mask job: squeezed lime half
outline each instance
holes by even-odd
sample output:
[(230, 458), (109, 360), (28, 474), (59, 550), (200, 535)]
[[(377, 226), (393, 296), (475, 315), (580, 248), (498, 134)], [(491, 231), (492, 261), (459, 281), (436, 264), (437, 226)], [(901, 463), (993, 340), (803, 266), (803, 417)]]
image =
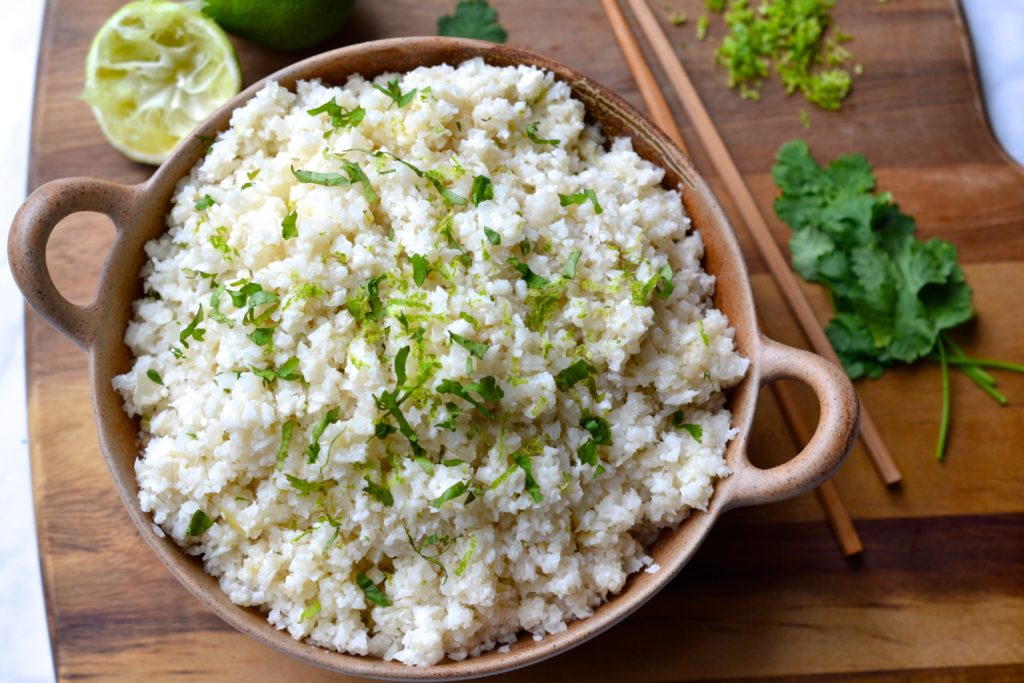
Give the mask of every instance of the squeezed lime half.
[(125, 5), (104, 24), (94, 38), (87, 55), (84, 99), (90, 105), (102, 131), (112, 145), (131, 160), (157, 165), (165, 160), (176, 145), (213, 111), (240, 91), (241, 73), (236, 54), (226, 34), (212, 19), (187, 6), (166, 0), (139, 0)]

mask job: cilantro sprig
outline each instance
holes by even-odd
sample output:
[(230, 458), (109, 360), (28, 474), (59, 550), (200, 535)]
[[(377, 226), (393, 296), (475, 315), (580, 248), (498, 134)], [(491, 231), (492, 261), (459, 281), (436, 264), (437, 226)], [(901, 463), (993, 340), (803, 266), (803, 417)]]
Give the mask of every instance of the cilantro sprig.
[(321, 114), (326, 114), (330, 117), (332, 129), (323, 136), (326, 138), (341, 128), (357, 126), (364, 119), (366, 112), (360, 105), (350, 110), (338, 104), (333, 97), (323, 104), (315, 108), (307, 110), (307, 113), (312, 116), (317, 116)]
[(368, 600), (382, 607), (388, 607), (392, 605), (391, 599), (363, 572), (357, 572), (356, 579), (357, 586), (361, 589)]
[(595, 214), (599, 215), (603, 213), (603, 209), (599, 203), (596, 193), (592, 188), (586, 188), (581, 191), (569, 194), (563, 194), (559, 193), (560, 205), (564, 207), (583, 204), (587, 201), (591, 201)]
[(392, 100), (392, 104), (397, 106), (400, 110), (412, 102), (417, 91), (415, 88), (407, 92), (403, 93), (397, 79), (391, 79), (387, 81), (386, 87), (380, 85), (376, 83), (372, 84), (373, 88), (384, 94)]
[(592, 415), (585, 411), (579, 422), (579, 426), (590, 434), (590, 438), (577, 449), (577, 454), (581, 462), (595, 467), (594, 476), (598, 476), (606, 471), (599, 459), (598, 446), (608, 446), (613, 444), (610, 424), (603, 418)]
[[(995, 378), (980, 368), (990, 361), (968, 358), (949, 337), (949, 331), (973, 317), (972, 291), (957, 260), (956, 247), (936, 237), (924, 242), (915, 238), (915, 220), (901, 211), (889, 193), (875, 193), (876, 181), (871, 165), (860, 155), (842, 156), (822, 168), (813, 158), (805, 141), (795, 140), (780, 147), (771, 175), (782, 194), (775, 200), (776, 215), (793, 229), (789, 244), (793, 269), (807, 280), (827, 287), (835, 313), (825, 331), (850, 378), (877, 378), (895, 363), (912, 363), (925, 357), (937, 360), (943, 368), (943, 404), (936, 455), (940, 461), (944, 456), (949, 417), (948, 366), (958, 367), (984, 391), (1002, 405), (1008, 400), (995, 387)], [(1005, 369), (1024, 372), (1024, 366), (997, 361)]]
[(498, 22), (498, 13), (484, 0), (460, 0), (457, 5), (453, 14), (442, 16), (438, 21), (438, 34), (444, 36), (462, 37), (489, 41), (503, 44), (507, 38), (507, 32)]

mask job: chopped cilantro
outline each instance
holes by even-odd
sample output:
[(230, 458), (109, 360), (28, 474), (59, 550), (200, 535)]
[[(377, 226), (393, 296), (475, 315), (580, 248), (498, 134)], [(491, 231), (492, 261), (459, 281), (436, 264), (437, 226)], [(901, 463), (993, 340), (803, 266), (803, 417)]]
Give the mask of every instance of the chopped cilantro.
[(209, 318), (232, 329), (235, 323), (227, 318), (224, 314), (219, 311), (220, 299), (226, 289), (226, 285), (220, 283), (214, 290), (211, 296), (209, 314)]
[(644, 283), (637, 281), (632, 282), (632, 302), (638, 306), (645, 306), (650, 301), (652, 293), (656, 293), (661, 299), (667, 299), (674, 292), (673, 275), (671, 267), (667, 264), (659, 269), (656, 274)]
[(602, 214), (603, 210), (598, 201), (595, 191), (590, 188), (586, 188), (582, 191), (566, 195), (559, 193), (560, 203), (562, 207), (573, 205), (579, 205), (585, 203), (588, 199), (592, 204), (596, 214)]
[(345, 127), (355, 127), (362, 121), (365, 116), (365, 111), (362, 107), (358, 106), (351, 110), (345, 108), (338, 104), (333, 97), (331, 99), (318, 107), (307, 110), (308, 115), (315, 116), (325, 113), (330, 116), (332, 129), (325, 137), (338, 130)]
[(501, 238), (500, 234), (488, 227), (486, 225), (483, 229), (486, 237), (491, 244), (496, 246), (501, 244)]
[[(449, 535), (439, 535), (435, 533), (424, 536), (418, 541), (414, 540), (407, 526), (403, 525), (409, 543), (416, 554), (429, 563), (438, 567), (442, 574), (442, 583), (446, 582), (447, 578), (447, 570), (439, 558), (449, 549), (453, 541)], [(425, 552), (425, 549), (432, 546), (435, 551), (432, 553)]]
[(585, 360), (579, 360), (556, 374), (555, 379), (556, 386), (561, 392), (566, 392), (581, 381), (591, 381), (590, 377), (597, 374), (597, 369)]
[(362, 490), (378, 500), (384, 507), (391, 507), (394, 503), (393, 495), (386, 485), (380, 485), (376, 483), (368, 476), (364, 476), (367, 485)]
[[(503, 391), (497, 383), (493, 376), (487, 376), (476, 382), (463, 387), (458, 381), (450, 379), (443, 379), (436, 388), (437, 393), (455, 395), (473, 405), (476, 410), (489, 419), (494, 419), (494, 411), (482, 404), (487, 401), (494, 402), (499, 401), (504, 395)], [(482, 401), (472, 397), (471, 392), (478, 394)]]
[(385, 313), (384, 308), (379, 296), (379, 284), (388, 277), (385, 273), (368, 279), (361, 292), (357, 295), (348, 299), (345, 304), (348, 311), (358, 320), (367, 320), (378, 321), (383, 319)]
[(270, 343), (272, 340), (274, 328), (257, 328), (247, 335), (249, 339), (259, 346), (264, 346)]
[(507, 32), (498, 22), (498, 13), (484, 0), (460, 0), (457, 5), (453, 14), (440, 17), (438, 21), (438, 34), (444, 36), (462, 37), (489, 41), (503, 44), (507, 38)]
[(213, 520), (201, 509), (196, 509), (191, 518), (186, 531), (187, 536), (200, 536), (213, 526)]
[(283, 364), (277, 368), (268, 368), (264, 369), (256, 368), (251, 369), (253, 373), (262, 378), (267, 385), (273, 384), (278, 379), (289, 381), (302, 381), (303, 377), (298, 370), (299, 360), (296, 356), (292, 356)]
[(418, 254), (414, 254), (411, 258), (413, 267), (413, 278), (416, 285), (421, 287), (425, 280), (431, 269), (431, 268), (426, 258), (422, 255)]
[(438, 497), (429, 501), (430, 507), (440, 508), (444, 503), (458, 498), (470, 491), (468, 485), (461, 481), (454, 484), (447, 489)]
[(710, 346), (710, 340), (705, 329), (704, 325), (703, 320), (698, 320), (698, 324), (700, 336), (703, 344), (706, 347)]
[(276, 455), (276, 463), (275, 468), (278, 472), (282, 469), (287, 458), (293, 431), (298, 425), (294, 420), (288, 420), (282, 426), (282, 440)]
[(489, 177), (482, 175), (478, 175), (474, 177), (470, 195), (474, 205), (478, 205), (485, 201), (490, 200), (494, 198), (494, 191), (492, 182)]
[(148, 369), (146, 372), (147, 377), (153, 382), (159, 385), (164, 385), (161, 375), (154, 369)]
[(567, 279), (574, 279), (578, 263), (582, 253), (578, 250), (573, 250), (570, 254), (566, 264), (561, 275)]
[(399, 109), (403, 108), (409, 104), (413, 99), (417, 91), (417, 89), (402, 93), (397, 79), (390, 79), (385, 88), (376, 83), (372, 84), (373, 88), (388, 96)]
[(479, 359), (483, 359), (488, 351), (489, 346), (481, 343), (475, 342), (455, 333), (449, 331), (449, 335), (452, 341), (458, 344), (468, 351), (473, 356)]
[(524, 488), (536, 504), (543, 501), (544, 496), (532, 474), (532, 468), (529, 455), (522, 451), (518, 451), (510, 457), (523, 471), (525, 475)]
[(311, 440), (305, 451), (307, 458), (307, 462), (311, 464), (316, 462), (319, 456), (321, 450), (320, 439), (328, 426), (338, 422), (340, 418), (339, 408), (332, 408), (319, 419), (314, 425), (311, 435)]
[(519, 244), (519, 248), (522, 256), (527, 256), (532, 250), (532, 245), (528, 238), (524, 238)]
[(560, 144), (560, 139), (541, 139), (537, 134), (538, 122), (534, 122), (527, 125), (525, 129), (526, 134), (529, 139), (536, 144), (544, 144), (556, 147)]
[(188, 338), (192, 338), (196, 341), (203, 341), (205, 337), (205, 329), (198, 327), (204, 318), (202, 303), (200, 304), (197, 312), (190, 323), (183, 329), (179, 335), (179, 341), (185, 348), (189, 348)]
[(698, 443), (702, 443), (702, 428), (699, 424), (687, 423), (682, 425), (682, 429), (686, 430)]
[(293, 238), (298, 236), (297, 223), (297, 211), (292, 210), (281, 222), (282, 232), (282, 239), (288, 239)]
[(305, 607), (300, 616), (299, 623), (303, 622), (303, 621), (315, 619), (319, 614), (321, 610), (321, 605), (318, 599), (315, 599)]
[(528, 329), (537, 332), (542, 332), (546, 324), (558, 309), (566, 290), (566, 280), (560, 278), (550, 283), (543, 278), (539, 279), (545, 280), (543, 285), (532, 289), (528, 294), (527, 301), (529, 308), (526, 321)]
[(300, 492), (300, 495), (304, 497), (314, 493), (319, 493), (337, 483), (333, 480), (322, 480), (310, 481), (288, 474), (284, 474), (291, 487)]
[(216, 203), (209, 194), (205, 194), (203, 197), (196, 201), (194, 205), (196, 210), (201, 211), (208, 209)]
[(447, 189), (445, 185), (443, 176), (435, 170), (430, 170), (425, 173), (424, 177), (433, 185), (436, 190), (442, 197), (448, 206), (461, 206), (467, 204), (467, 199)]
[(209, 237), (209, 242), (212, 247), (223, 254), (227, 261), (231, 261), (231, 256), (238, 256), (238, 251), (229, 245), (228, 238), (230, 232), (227, 227), (221, 226), (215, 229), (214, 234)]
[(581, 462), (596, 467), (594, 476), (597, 476), (605, 471), (599, 460), (598, 453), (598, 446), (612, 445), (611, 430), (609, 423), (603, 418), (584, 412), (578, 425), (590, 434), (590, 438), (576, 450)]
[(346, 186), (351, 184), (350, 180), (342, 174), (334, 172), (317, 172), (301, 169), (295, 169), (294, 166), (290, 168), (297, 181), (301, 183), (309, 183), (327, 186)]
[(392, 602), (382, 590), (363, 572), (358, 572), (356, 576), (356, 582), (358, 586), (363, 592), (368, 600), (380, 606), (385, 607), (391, 606)]
[(526, 263), (520, 261), (514, 257), (509, 257), (508, 263), (519, 272), (526, 282), (528, 289), (537, 289), (547, 285), (552, 281), (534, 273)]

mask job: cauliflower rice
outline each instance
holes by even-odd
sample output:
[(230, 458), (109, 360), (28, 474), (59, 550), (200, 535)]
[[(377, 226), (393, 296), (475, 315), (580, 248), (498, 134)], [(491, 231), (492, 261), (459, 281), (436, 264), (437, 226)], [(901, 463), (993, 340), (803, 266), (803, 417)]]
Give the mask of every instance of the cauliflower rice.
[(701, 269), (702, 242), (684, 214), (678, 191), (662, 189), (663, 171), (636, 155), (625, 137), (606, 143), (566, 84), (537, 67), (491, 67), (477, 59), (368, 80), (355, 75), (342, 87), (301, 81), (293, 92), (271, 82), (239, 109), (200, 163), (178, 185), (165, 234), (147, 244), (143, 291), (124, 339), (137, 358), (130, 372), (113, 380), (129, 414), (141, 416), (143, 450), (136, 463), (141, 506), (187, 553), (199, 555), (234, 603), (260, 607), (274, 626), (325, 648), (422, 665), (471, 656), (512, 642), (522, 630), (538, 638), (588, 616), (636, 570), (658, 570), (644, 549), (661, 531), (708, 505), (715, 479), (729, 475), (723, 453), (734, 433), (721, 390), (741, 380), (748, 363), (736, 352), (728, 320), (710, 303), (715, 279)]

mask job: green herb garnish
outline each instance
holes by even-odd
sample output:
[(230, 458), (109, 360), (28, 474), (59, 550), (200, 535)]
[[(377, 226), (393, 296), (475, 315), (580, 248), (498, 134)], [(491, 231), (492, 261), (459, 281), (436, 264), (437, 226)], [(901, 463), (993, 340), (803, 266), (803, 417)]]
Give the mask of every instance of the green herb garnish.
[(196, 210), (201, 211), (208, 209), (216, 203), (209, 194), (205, 194), (203, 197), (196, 201), (194, 205)]
[(150, 369), (146, 371), (147, 377), (153, 382), (159, 385), (164, 385), (161, 375), (154, 369)]
[(311, 464), (316, 462), (319, 456), (321, 450), (320, 439), (328, 426), (338, 422), (340, 418), (339, 408), (332, 408), (319, 419), (314, 425), (311, 435), (311, 441), (305, 451), (307, 458), (307, 462)]
[(278, 379), (289, 381), (302, 381), (303, 377), (298, 370), (299, 360), (296, 356), (292, 356), (283, 364), (277, 368), (251, 368), (252, 372), (263, 379), (265, 384), (269, 385), (274, 383)]
[(500, 234), (488, 227), (486, 225), (483, 229), (487, 239), (491, 244), (496, 246), (501, 244), (501, 238)]
[(402, 93), (397, 79), (390, 79), (385, 88), (375, 83), (371, 85), (377, 90), (390, 98), (399, 109), (403, 108), (409, 104), (413, 99), (417, 91), (417, 89)]
[(288, 420), (282, 426), (282, 440), (276, 455), (276, 461), (275, 468), (278, 472), (282, 469), (287, 458), (293, 431), (298, 425), (294, 420)]
[(485, 201), (490, 200), (494, 198), (494, 191), (492, 181), (488, 176), (478, 175), (474, 177), (470, 196), (474, 205), (478, 205)]
[(264, 346), (270, 343), (272, 340), (274, 328), (257, 328), (247, 335), (247, 337), (259, 346)]
[(389, 489), (386, 485), (380, 485), (376, 483), (368, 476), (364, 476), (367, 485), (362, 490), (378, 500), (383, 506), (388, 507), (393, 506), (394, 502), (393, 496)]
[(348, 311), (358, 320), (367, 320), (378, 321), (383, 319), (385, 313), (384, 308), (379, 296), (379, 284), (388, 277), (385, 273), (368, 279), (360, 293), (356, 296), (348, 299), (345, 304)]
[(209, 318), (232, 329), (235, 323), (226, 317), (219, 309), (221, 297), (226, 289), (226, 285), (220, 283), (214, 290), (211, 296), (209, 314)]
[(603, 210), (598, 201), (596, 193), (592, 188), (586, 188), (582, 191), (566, 195), (559, 193), (560, 205), (563, 207), (582, 204), (589, 200), (592, 204), (596, 214), (602, 214)]
[(185, 348), (189, 348), (188, 338), (192, 338), (196, 341), (203, 341), (205, 336), (205, 329), (198, 327), (204, 318), (202, 303), (200, 304), (197, 312), (190, 323), (185, 327), (179, 335), (179, 341)]
[[(826, 285), (835, 313), (825, 330), (848, 375), (852, 378), (877, 378), (896, 362), (911, 363), (925, 357), (937, 357), (940, 363), (956, 365), (997, 402), (1005, 403), (1007, 398), (993, 388), (995, 380), (962, 352), (948, 336), (948, 331), (973, 317), (972, 291), (957, 260), (956, 247), (936, 237), (924, 242), (915, 239), (915, 219), (901, 212), (888, 193), (875, 193), (876, 182), (871, 165), (860, 155), (842, 156), (823, 168), (813, 159), (805, 141), (796, 140), (781, 146), (771, 173), (782, 194), (774, 201), (777, 215), (794, 230), (789, 244), (793, 268), (805, 279)], [(944, 406), (938, 445), (940, 460), (945, 445), (948, 417)]]
[(573, 250), (570, 254), (565, 266), (562, 272), (562, 276), (567, 279), (574, 279), (578, 263), (582, 253), (578, 250)]
[[(495, 418), (494, 412), (483, 404), (486, 402), (498, 402), (505, 394), (493, 376), (486, 376), (478, 382), (471, 383), (464, 387), (457, 380), (443, 379), (436, 388), (437, 393), (455, 395), (471, 404), (481, 414), (490, 420)], [(476, 393), (482, 400), (475, 399), (471, 393)]]
[(525, 263), (520, 261), (514, 257), (509, 257), (508, 262), (511, 266), (517, 270), (525, 281), (529, 289), (537, 289), (548, 285), (551, 281), (533, 272), (531, 268)]
[(300, 492), (303, 497), (313, 493), (318, 493), (332, 486), (336, 483), (334, 480), (324, 480), (310, 481), (288, 474), (284, 474), (291, 487)]
[(532, 468), (529, 455), (522, 451), (518, 451), (510, 457), (523, 471), (525, 475), (524, 488), (536, 504), (543, 501), (544, 496), (532, 474)]
[(282, 239), (288, 239), (293, 238), (298, 236), (297, 223), (297, 211), (292, 211), (283, 219), (281, 224), (282, 230)]
[(479, 359), (483, 359), (489, 349), (488, 345), (472, 341), (462, 336), (449, 331), (449, 335), (451, 340), (463, 347), (473, 356)]
[(446, 489), (440, 496), (429, 501), (430, 507), (440, 508), (444, 503), (458, 498), (470, 491), (468, 485), (464, 482), (460, 481)]
[(438, 20), (438, 34), (444, 36), (462, 37), (489, 41), (503, 44), (507, 38), (507, 32), (498, 22), (498, 13), (484, 0), (460, 0), (456, 6), (454, 14), (443, 16)]
[(345, 127), (355, 127), (362, 121), (365, 116), (365, 111), (360, 105), (351, 110), (345, 108), (338, 104), (333, 97), (331, 99), (318, 107), (306, 111), (310, 116), (316, 116), (322, 113), (326, 113), (330, 116), (332, 129), (325, 137), (338, 130)]
[(392, 602), (382, 590), (363, 572), (358, 572), (356, 576), (356, 582), (358, 586), (364, 593), (367, 599), (376, 604), (383, 607), (391, 606)]
[(556, 147), (560, 144), (560, 139), (541, 139), (537, 134), (538, 122), (534, 122), (527, 125), (525, 129), (526, 134), (529, 139), (536, 144), (544, 144)]
[(213, 526), (213, 521), (202, 509), (198, 509), (193, 513), (186, 531), (187, 536), (200, 536)]
[(671, 267), (666, 264), (659, 269), (656, 274), (644, 283), (635, 280), (632, 285), (632, 300), (635, 305), (644, 306), (648, 304), (654, 292), (662, 299), (667, 299), (674, 292), (673, 275)]
[(346, 186), (352, 183), (346, 176), (336, 172), (318, 172), (301, 169), (295, 169), (294, 166), (290, 169), (298, 182), (316, 184), (326, 186)]
[(590, 438), (576, 450), (581, 462), (595, 467), (595, 478), (606, 470), (600, 463), (598, 453), (598, 447), (612, 445), (611, 431), (610, 424), (603, 418), (584, 412), (578, 425), (590, 434)]
[[(418, 542), (414, 540), (407, 526), (403, 526), (409, 543), (416, 554), (429, 563), (434, 565), (439, 568), (442, 574), (442, 583), (447, 582), (447, 570), (439, 558), (449, 549), (453, 541), (449, 535), (439, 535), (435, 533), (422, 537)], [(434, 553), (429, 553), (424, 550), (429, 547), (433, 547)]]
[(585, 360), (579, 360), (556, 374), (555, 379), (556, 386), (561, 392), (566, 392), (581, 381), (593, 381), (591, 376), (597, 374), (597, 369)]
[(413, 278), (416, 285), (421, 287), (425, 280), (431, 269), (431, 268), (426, 258), (422, 255), (418, 254), (414, 254), (411, 258), (413, 267)]

